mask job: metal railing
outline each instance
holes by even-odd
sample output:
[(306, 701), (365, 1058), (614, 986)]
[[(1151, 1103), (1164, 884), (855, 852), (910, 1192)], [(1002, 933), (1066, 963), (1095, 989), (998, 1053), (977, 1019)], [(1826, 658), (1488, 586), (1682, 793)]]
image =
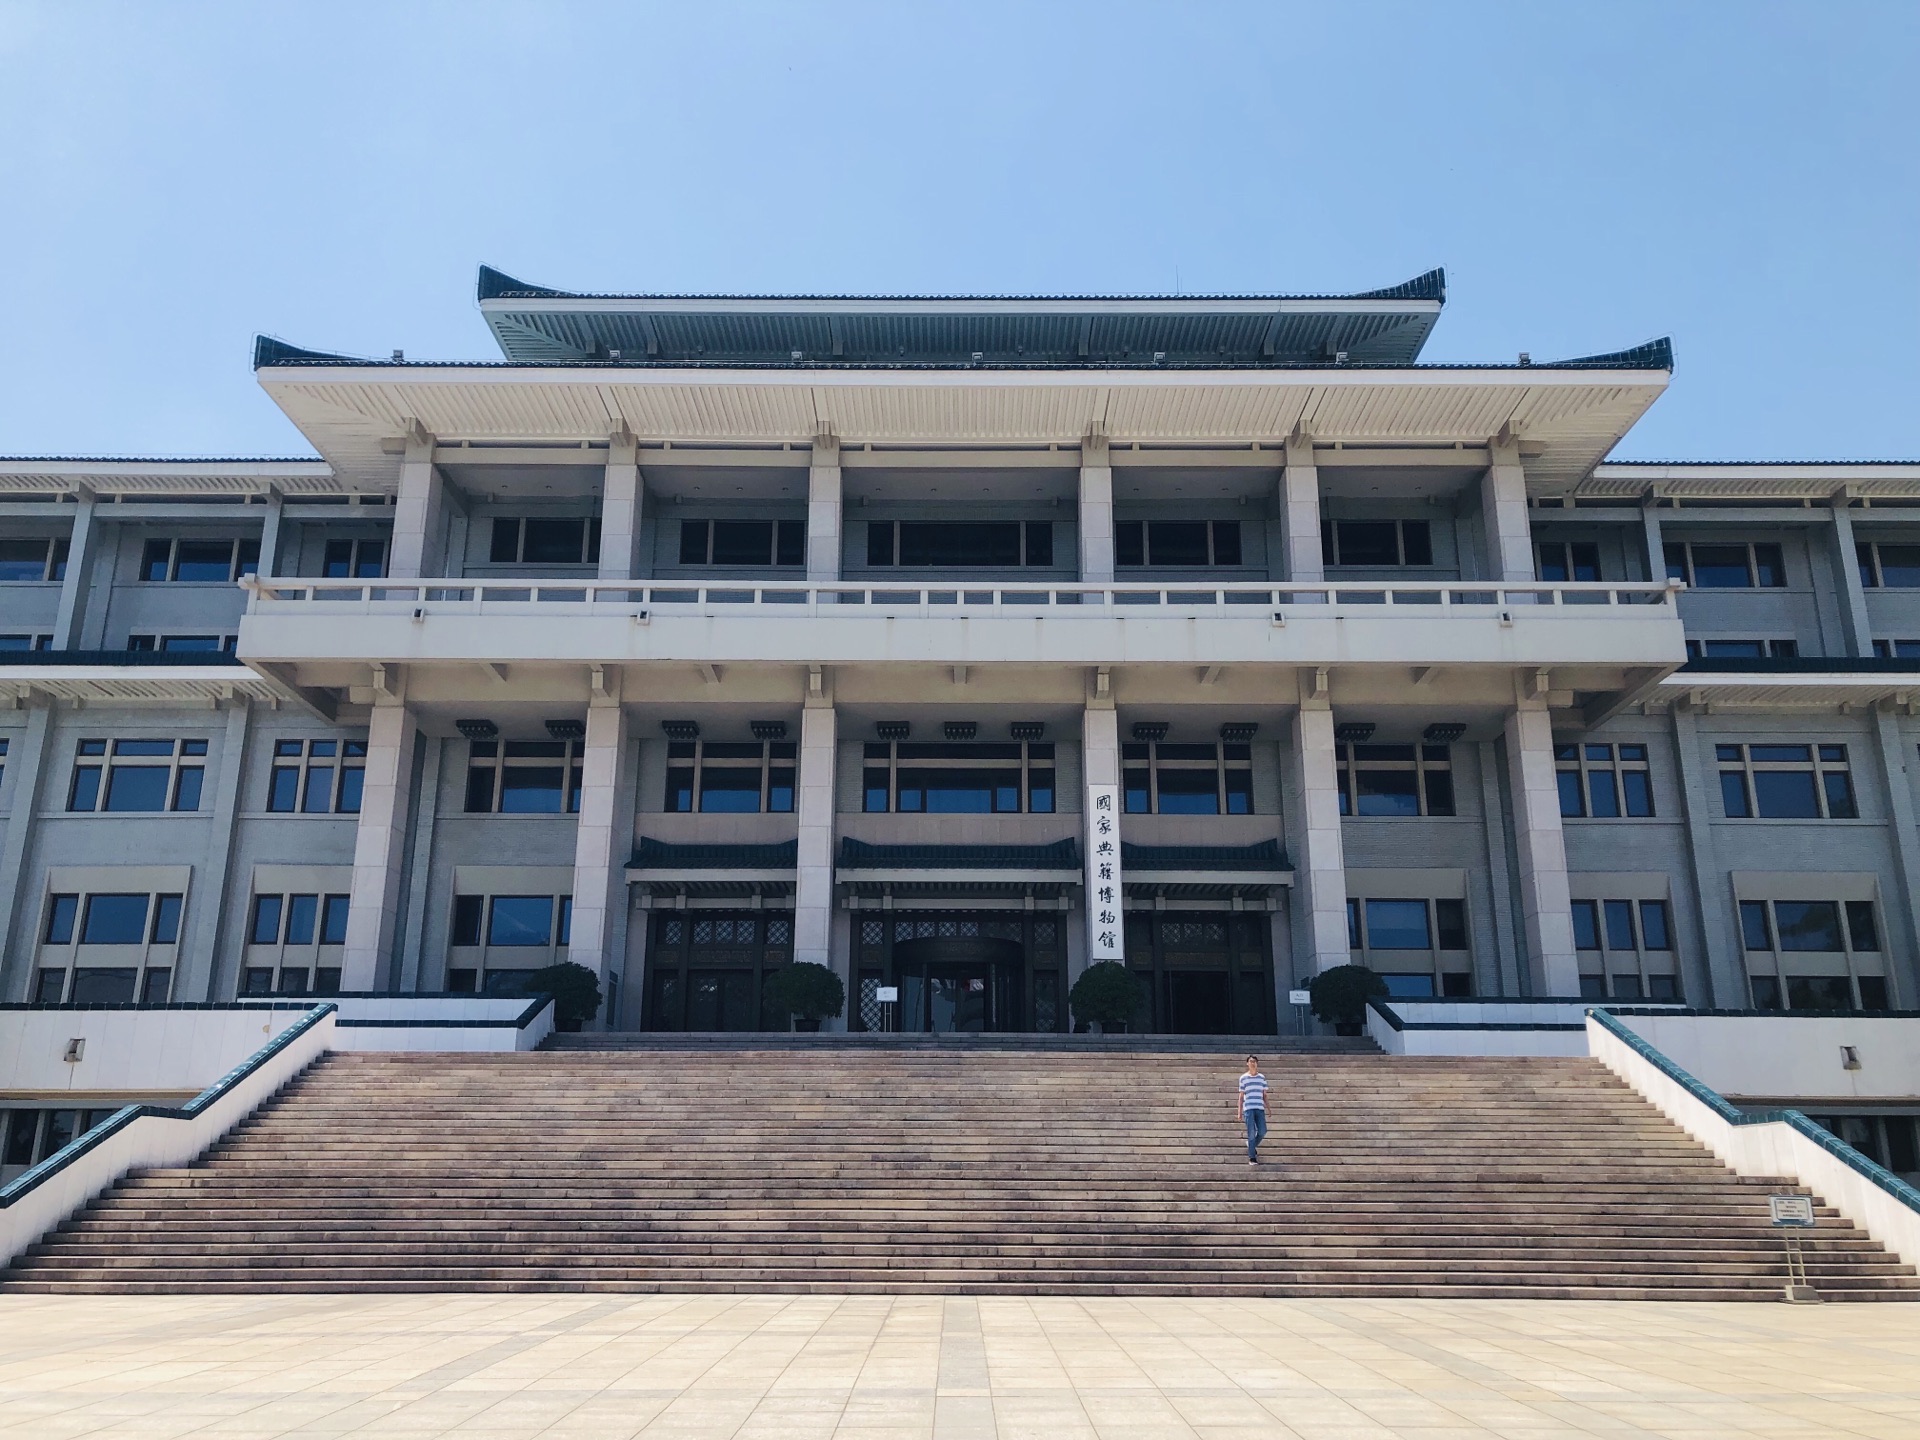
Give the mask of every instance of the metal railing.
[(424, 614), (527, 613), (529, 607), (564, 605), (588, 614), (730, 615), (749, 609), (771, 614), (818, 615), (858, 612), (943, 618), (963, 614), (1098, 618), (1177, 611), (1265, 617), (1287, 607), (1432, 607), (1482, 616), (1520, 608), (1670, 606), (1683, 586), (1676, 582), (1447, 582), (1207, 583), (1046, 583), (726, 581), (666, 581), (545, 579), (472, 581), (453, 579), (343, 581), (248, 577), (240, 582), (250, 595), (250, 614), (285, 605), (320, 606), (329, 614), (391, 614), (411, 607)]

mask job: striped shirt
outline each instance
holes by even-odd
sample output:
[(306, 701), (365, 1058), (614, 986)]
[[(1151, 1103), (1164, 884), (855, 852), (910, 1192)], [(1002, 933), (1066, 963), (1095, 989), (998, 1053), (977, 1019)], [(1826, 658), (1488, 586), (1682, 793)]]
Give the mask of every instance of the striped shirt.
[(1256, 1109), (1264, 1111), (1266, 1107), (1266, 1095), (1268, 1084), (1265, 1075), (1251, 1074), (1243, 1074), (1239, 1079), (1239, 1088), (1242, 1099), (1242, 1108), (1248, 1110)]

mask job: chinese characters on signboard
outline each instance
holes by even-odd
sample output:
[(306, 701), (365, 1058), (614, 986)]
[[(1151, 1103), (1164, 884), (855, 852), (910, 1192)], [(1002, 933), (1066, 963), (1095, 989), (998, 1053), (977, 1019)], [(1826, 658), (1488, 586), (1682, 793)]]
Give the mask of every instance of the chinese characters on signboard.
[(1120, 810), (1119, 787), (1108, 785), (1088, 785), (1087, 877), (1086, 881), (1088, 956), (1090, 964), (1124, 959), (1124, 932), (1119, 818)]

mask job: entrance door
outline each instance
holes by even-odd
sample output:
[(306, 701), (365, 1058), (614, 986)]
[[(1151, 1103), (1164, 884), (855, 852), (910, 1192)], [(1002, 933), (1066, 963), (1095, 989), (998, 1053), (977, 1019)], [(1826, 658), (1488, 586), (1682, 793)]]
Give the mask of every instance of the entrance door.
[(1230, 997), (1230, 971), (1220, 970), (1169, 970), (1165, 972), (1167, 1030), (1177, 1034), (1228, 1034), (1234, 1031)]
[(687, 1029), (691, 1031), (753, 1031), (759, 1028), (759, 1007), (754, 972), (750, 970), (695, 969), (689, 973)]
[(1015, 1029), (1020, 1023), (1020, 977), (1025, 964), (1022, 948), (1014, 942), (983, 938), (934, 938), (899, 943), (894, 950), (895, 979), (901, 990), (900, 1028), (938, 1033), (987, 1033)]

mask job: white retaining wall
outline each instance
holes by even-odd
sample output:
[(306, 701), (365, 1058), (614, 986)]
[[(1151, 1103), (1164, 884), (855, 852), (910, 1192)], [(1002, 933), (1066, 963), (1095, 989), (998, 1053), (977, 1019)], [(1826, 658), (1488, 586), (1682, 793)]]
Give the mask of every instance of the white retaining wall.
[[(1920, 1100), (1920, 1018), (1849, 1013), (1826, 1016), (1674, 1015), (1621, 1014), (1615, 1018), (1685, 1070), (1721, 1095), (1793, 1100), (1798, 1109), (1813, 1100)], [(1850, 1071), (1843, 1066), (1842, 1046), (1854, 1047), (1861, 1068)]]
[[(334, 1017), (330, 1013), (301, 1033), (189, 1118), (144, 1114), (88, 1147), (85, 1138), (16, 1179), (0, 1196), (12, 1193), (11, 1203), (0, 1206), (0, 1263), (10, 1260), (100, 1192), (134, 1169), (185, 1165), (238, 1124), (331, 1047), (335, 1040)], [(59, 1167), (33, 1187), (23, 1189), (23, 1183), (45, 1172), (47, 1166)], [(61, 1159), (77, 1149), (82, 1151), (61, 1165)]]
[(1782, 1178), (1805, 1186), (1907, 1263), (1920, 1264), (1920, 1213), (1819, 1143), (1781, 1120), (1738, 1125), (1590, 1016), (1586, 1036), (1592, 1054), (1677, 1125), (1699, 1141), (1739, 1175)]

